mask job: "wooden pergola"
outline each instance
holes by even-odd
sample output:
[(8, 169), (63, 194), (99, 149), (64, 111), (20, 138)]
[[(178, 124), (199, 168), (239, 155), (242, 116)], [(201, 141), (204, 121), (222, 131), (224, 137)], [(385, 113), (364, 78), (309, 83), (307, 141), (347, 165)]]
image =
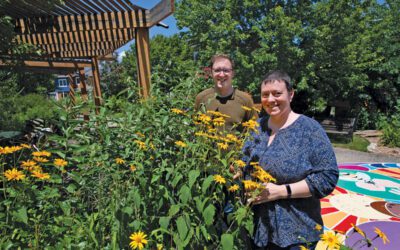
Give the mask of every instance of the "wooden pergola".
[(134, 4), (135, 0), (64, 0), (62, 4), (57, 4), (51, 8), (42, 4), (46, 1), (31, 0), (27, 1), (18, 0), (7, 2), (0, 6), (0, 12), (13, 18), (15, 35), (14, 42), (18, 44), (30, 44), (38, 47), (43, 53), (39, 56), (31, 56), (23, 58), (16, 58), (11, 52), (5, 55), (0, 55), (0, 67), (8, 67), (12, 65), (21, 69), (49, 73), (66, 73), (70, 75), (70, 96), (74, 101), (74, 93), (75, 83), (72, 79), (72, 73), (79, 72), (82, 97), (87, 99), (87, 94), (84, 73), (84, 67), (91, 67), (93, 72), (94, 99), (96, 106), (101, 105), (101, 99), (100, 78), (98, 64), (98, 60), (105, 60), (111, 56), (114, 51), (132, 40), (136, 39), (138, 82), (140, 86), (140, 94), (145, 98), (150, 95), (150, 85), (151, 69), (150, 64), (149, 29), (174, 12), (174, 0), (161, 0), (156, 6), (149, 10), (140, 7)]

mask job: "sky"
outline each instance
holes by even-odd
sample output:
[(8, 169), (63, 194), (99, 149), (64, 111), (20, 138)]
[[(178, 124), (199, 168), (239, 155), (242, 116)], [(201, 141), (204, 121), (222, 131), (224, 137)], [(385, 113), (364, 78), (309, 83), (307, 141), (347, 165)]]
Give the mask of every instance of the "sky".
[[(150, 29), (150, 37), (154, 37), (156, 35), (161, 34), (165, 36), (170, 36), (179, 32), (179, 31), (176, 25), (176, 20), (172, 14), (163, 20), (161, 22), (169, 26), (169, 28), (167, 29), (162, 27), (154, 26)], [(139, 6), (144, 8), (149, 9), (153, 8), (156, 4), (160, 2), (162, 0), (131, 0), (132, 3)], [(134, 43), (134, 40), (119, 48), (119, 49), (115, 51), (118, 53), (118, 61), (120, 61), (125, 54), (125, 51), (130, 49), (132, 43)]]

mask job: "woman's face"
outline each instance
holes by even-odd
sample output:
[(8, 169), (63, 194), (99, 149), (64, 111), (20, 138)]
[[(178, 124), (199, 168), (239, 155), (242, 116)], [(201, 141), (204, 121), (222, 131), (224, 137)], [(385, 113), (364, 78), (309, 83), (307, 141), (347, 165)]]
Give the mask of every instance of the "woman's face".
[(294, 93), (293, 91), (288, 92), (285, 82), (281, 80), (280, 81), (275, 81), (264, 83), (261, 86), (261, 99), (262, 105), (265, 111), (273, 118), (273, 117), (277, 118), (284, 114), (289, 114), (291, 110), (290, 103)]

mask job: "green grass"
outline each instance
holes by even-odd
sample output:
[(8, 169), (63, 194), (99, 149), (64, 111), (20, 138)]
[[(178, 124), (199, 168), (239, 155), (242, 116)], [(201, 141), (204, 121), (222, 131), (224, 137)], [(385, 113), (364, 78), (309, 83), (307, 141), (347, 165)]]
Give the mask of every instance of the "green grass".
[(332, 139), (332, 145), (335, 147), (343, 148), (360, 151), (365, 152), (369, 151), (367, 149), (367, 148), (369, 144), (369, 141), (366, 139), (356, 135), (353, 135), (353, 141), (351, 142), (345, 143), (338, 140)]

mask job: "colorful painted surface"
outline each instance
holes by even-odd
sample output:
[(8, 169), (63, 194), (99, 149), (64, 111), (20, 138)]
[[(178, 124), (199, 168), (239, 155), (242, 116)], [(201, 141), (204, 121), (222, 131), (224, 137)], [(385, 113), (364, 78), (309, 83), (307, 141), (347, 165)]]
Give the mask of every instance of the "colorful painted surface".
[[(320, 200), (325, 230), (334, 230), (346, 235), (346, 245), (358, 249), (372, 249), (375, 247), (380, 250), (389, 250), (400, 249), (400, 163), (352, 163), (350, 164), (339, 164), (340, 173), (338, 185), (332, 194)], [(368, 246), (364, 241), (359, 241), (363, 237), (359, 234), (354, 232), (352, 224), (356, 225), (365, 232), (368, 238), (372, 240), (373, 247)], [(385, 245), (381, 238), (376, 237), (375, 227), (379, 229), (387, 235), (388, 241)]]

